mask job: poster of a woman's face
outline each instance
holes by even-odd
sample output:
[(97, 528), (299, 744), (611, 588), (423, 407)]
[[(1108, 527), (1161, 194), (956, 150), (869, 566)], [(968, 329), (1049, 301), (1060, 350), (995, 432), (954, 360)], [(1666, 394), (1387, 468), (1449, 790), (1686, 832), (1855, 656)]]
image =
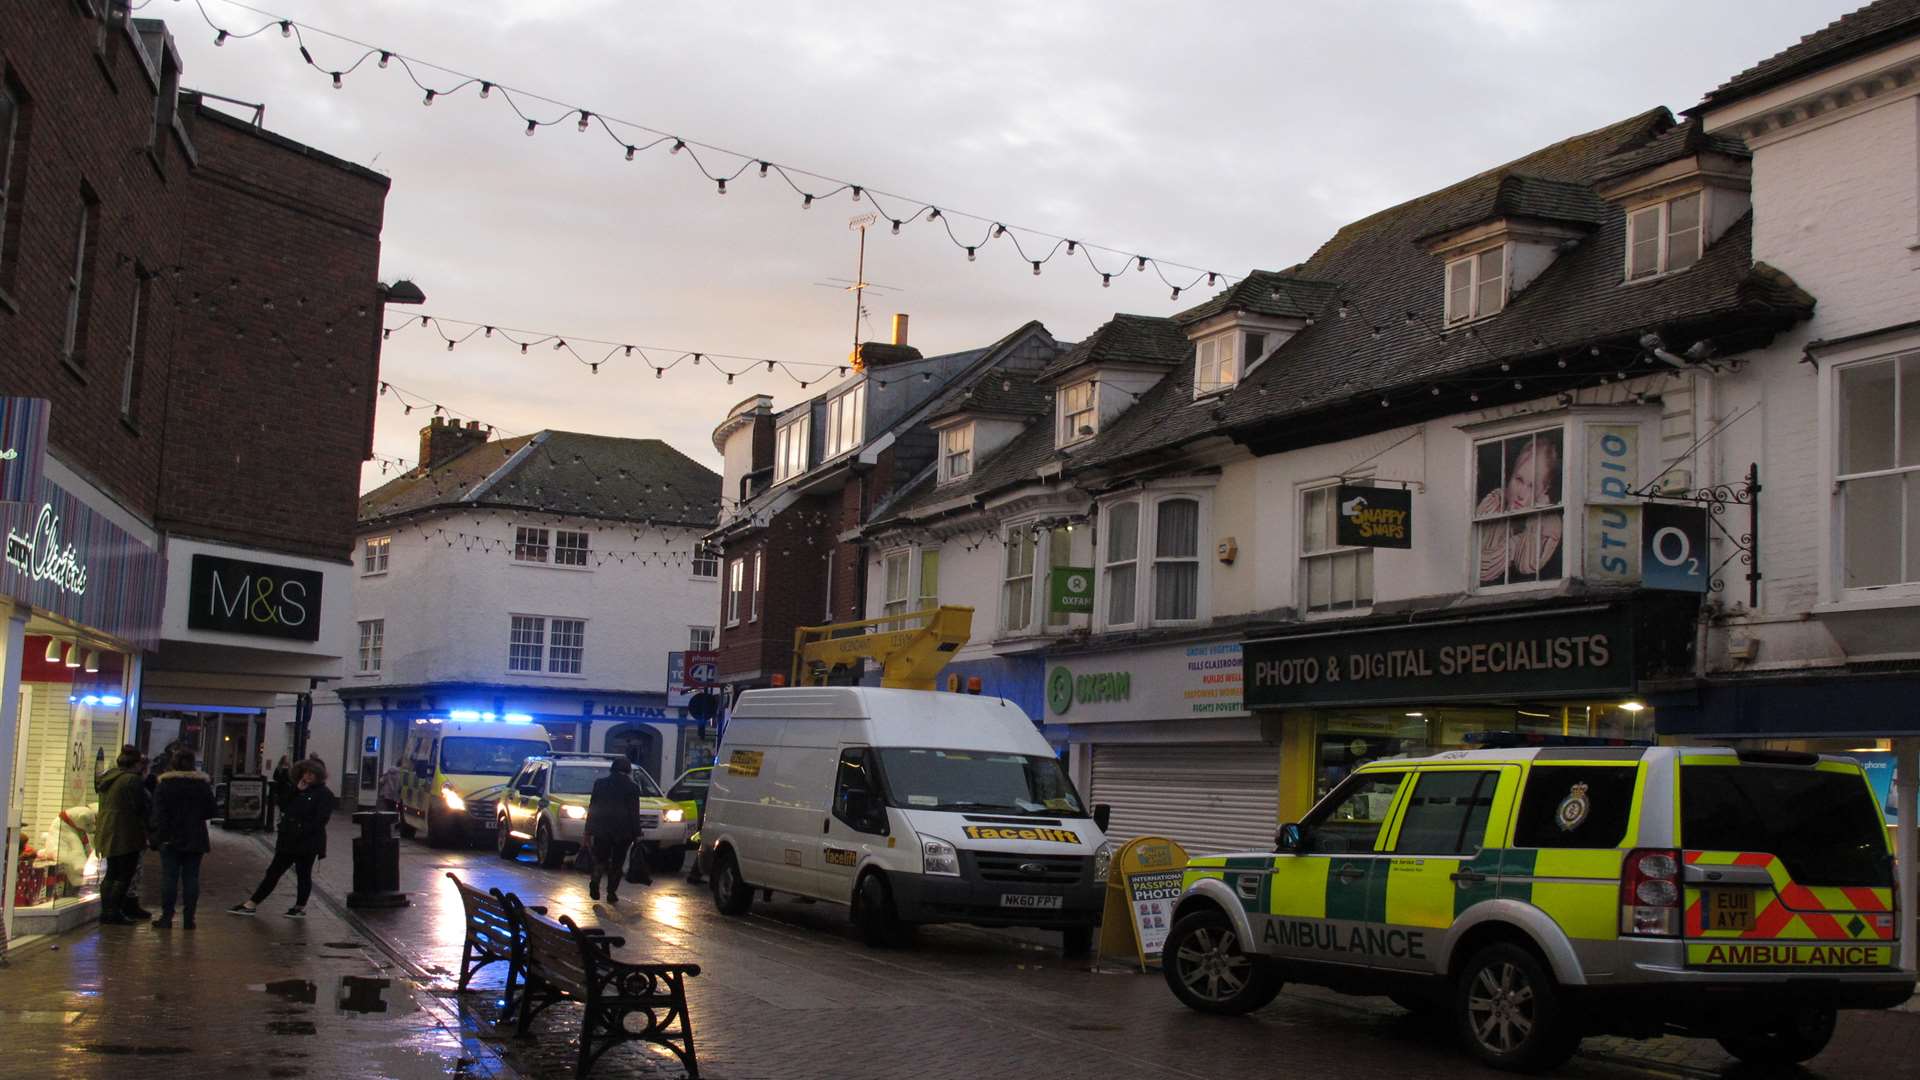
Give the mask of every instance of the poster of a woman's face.
[(1484, 585), (1558, 579), (1562, 573), (1563, 512), (1561, 508), (1564, 464), (1563, 434), (1558, 428), (1479, 443), (1475, 449), (1475, 518), (1478, 523), (1479, 581)]

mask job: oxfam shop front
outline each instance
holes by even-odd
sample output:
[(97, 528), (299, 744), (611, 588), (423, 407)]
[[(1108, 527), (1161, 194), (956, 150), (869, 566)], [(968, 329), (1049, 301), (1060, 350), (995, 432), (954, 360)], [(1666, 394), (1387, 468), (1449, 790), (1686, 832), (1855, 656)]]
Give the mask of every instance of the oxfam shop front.
[(141, 651), (151, 647), (158, 633), (165, 570), (152, 533), (96, 489), (44, 455), (44, 404), (0, 397), (0, 434), (10, 452), (0, 477), (0, 701), (0, 875), (0, 950), (31, 935), (56, 932), (97, 916), (99, 863), (91, 847), (96, 781), (128, 740)]
[(1279, 749), (1242, 702), (1241, 643), (1217, 638), (1171, 643), (1146, 648), (1055, 650), (1046, 661), (1046, 723), (1066, 727), (1073, 779), (1090, 801), (1113, 808), (1108, 835), (1122, 841), (1140, 835), (1169, 836), (1194, 853), (1269, 848), (1275, 827)]

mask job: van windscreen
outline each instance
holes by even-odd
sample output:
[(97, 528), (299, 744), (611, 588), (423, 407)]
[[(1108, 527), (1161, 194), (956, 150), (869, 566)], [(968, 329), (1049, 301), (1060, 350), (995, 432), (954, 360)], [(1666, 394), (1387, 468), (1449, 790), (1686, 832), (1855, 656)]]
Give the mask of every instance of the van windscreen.
[(1802, 767), (1687, 764), (1681, 768), (1682, 845), (1689, 850), (1768, 853), (1780, 858), (1796, 884), (1812, 886), (1889, 886), (1892, 882), (1892, 865), (1884, 830), (1869, 787), (1857, 771), (1831, 772)]
[(457, 736), (442, 740), (440, 768), (443, 773), (457, 774), (511, 776), (518, 772), (527, 757), (545, 751), (545, 746), (536, 740), (522, 739)]
[(1035, 816), (1086, 816), (1082, 802), (1056, 759), (1050, 757), (977, 751), (907, 748), (880, 748), (879, 752), (881, 773), (891, 805), (911, 809), (961, 810)]

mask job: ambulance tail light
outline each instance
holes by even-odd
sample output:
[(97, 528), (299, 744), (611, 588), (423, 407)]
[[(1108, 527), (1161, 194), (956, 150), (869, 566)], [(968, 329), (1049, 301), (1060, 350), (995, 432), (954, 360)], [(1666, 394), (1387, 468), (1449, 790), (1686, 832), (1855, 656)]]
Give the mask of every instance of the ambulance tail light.
[(1625, 857), (1621, 875), (1621, 934), (1629, 936), (1652, 937), (1677, 937), (1681, 929), (1682, 900), (1680, 852), (1670, 849), (1633, 849)]

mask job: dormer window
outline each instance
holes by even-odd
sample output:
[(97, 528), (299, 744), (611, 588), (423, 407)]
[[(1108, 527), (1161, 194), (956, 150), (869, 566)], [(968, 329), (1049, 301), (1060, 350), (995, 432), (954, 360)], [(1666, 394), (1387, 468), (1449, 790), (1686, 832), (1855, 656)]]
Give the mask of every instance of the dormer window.
[(810, 415), (803, 409), (797, 418), (779, 427), (776, 434), (775, 482), (781, 482), (805, 472), (808, 466), (808, 454), (810, 438)]
[(1063, 446), (1094, 435), (1098, 429), (1098, 414), (1095, 386), (1092, 380), (1086, 380), (1065, 387), (1060, 391), (1059, 410), (1062, 424), (1058, 444)]
[(1626, 278), (1630, 281), (1685, 269), (1698, 261), (1702, 254), (1704, 192), (1697, 191), (1630, 212)]
[(1503, 309), (1507, 294), (1507, 260), (1504, 246), (1499, 246), (1446, 263), (1445, 323), (1450, 326), (1493, 315)]
[[(1196, 345), (1196, 362), (1194, 391), (1196, 398), (1229, 390), (1237, 381), (1239, 370), (1239, 359), (1236, 348), (1242, 334), (1237, 329), (1202, 339)], [(1248, 339), (1263, 339), (1265, 335), (1247, 334)]]
[(945, 483), (964, 478), (972, 473), (974, 425), (965, 424), (960, 426), (945, 429), (940, 432), (941, 448), (939, 481)]

